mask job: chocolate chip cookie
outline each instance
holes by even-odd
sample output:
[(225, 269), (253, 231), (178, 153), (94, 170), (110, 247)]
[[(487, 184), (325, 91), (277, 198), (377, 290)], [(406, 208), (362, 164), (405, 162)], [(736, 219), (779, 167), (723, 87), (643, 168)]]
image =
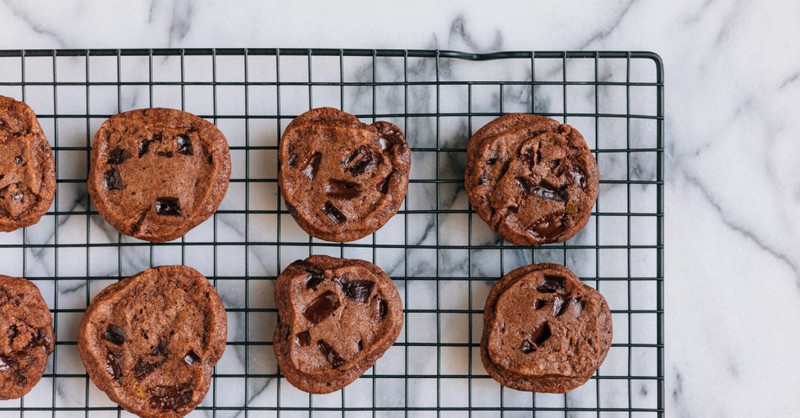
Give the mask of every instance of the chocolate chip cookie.
[(191, 268), (183, 266), (163, 266), (150, 269), (107, 287), (92, 300), (83, 318), (78, 335), (78, 346), (81, 358), (92, 381), (114, 401), (127, 410), (142, 417), (180, 417), (189, 413), (202, 401), (210, 387), (213, 367), (222, 356), (226, 343), (227, 325), (226, 312), (216, 291), (207, 279)]
[(496, 232), (509, 242), (519, 245), (532, 246), (568, 240), (587, 224), (597, 197), (599, 175), (596, 162), (581, 134), (570, 126), (546, 117), (528, 114), (507, 114), (489, 123), (474, 134), (468, 144), (465, 183), (470, 202), (477, 213)]
[(400, 128), (388, 122), (377, 122), (371, 125), (363, 124), (353, 115), (331, 108), (317, 108), (301, 114), (288, 125), (281, 139), (279, 185), (288, 209), (300, 227), (312, 236), (329, 241), (343, 242), (357, 240), (378, 230), (398, 211), (406, 195), (411, 164), (409, 147)]
[(7, 232), (36, 224), (49, 208), (54, 198), (56, 189), (56, 178), (53, 152), (33, 111), (26, 104), (9, 97), (0, 96), (0, 231)]
[(326, 256), (311, 256), (305, 260), (292, 263), (278, 276), (275, 293), (279, 319), (273, 335), (274, 350), (281, 371), (290, 383), (303, 391), (320, 394), (336, 391), (353, 382), (375, 363), (394, 342), (399, 335), (404, 319), (400, 296), (390, 277), (374, 264), (360, 260), (334, 258)]
[(27, 393), (38, 383), (46, 369), (47, 359), (54, 349), (54, 334), (50, 312), (38, 288), (31, 282), (25, 279), (8, 277), (0, 275), (0, 400), (20, 398)]
[(231, 171), (230, 153), (226, 138), (212, 123), (189, 113), (172, 109), (152, 108), (131, 111), (118, 114), (104, 122), (95, 135), (91, 157), (91, 168), (88, 181), (88, 191), (100, 215), (120, 232), (133, 237), (153, 242), (162, 242), (177, 239), (207, 219), (217, 210), (227, 190)]
[(497, 282), (490, 292), (484, 308), (484, 325), (481, 343), (481, 358), (487, 372), (496, 380), (505, 386), (519, 390), (552, 393), (565, 393), (585, 383), (599, 367), (605, 358), (612, 342), (612, 327), (611, 316), (607, 303), (600, 293), (583, 283), (566, 267), (553, 264), (533, 264), (516, 269)]

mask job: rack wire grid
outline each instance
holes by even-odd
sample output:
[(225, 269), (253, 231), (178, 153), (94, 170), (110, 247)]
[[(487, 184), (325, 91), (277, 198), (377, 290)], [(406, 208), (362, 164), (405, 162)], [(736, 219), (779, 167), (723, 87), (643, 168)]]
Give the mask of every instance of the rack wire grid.
[[(508, 52), (477, 54), (437, 50), (245, 49), (162, 49), (154, 50), (0, 50), (0, 94), (25, 101), (35, 110), (57, 156), (58, 190), (54, 206), (37, 225), (0, 236), (2, 274), (26, 277), (38, 284), (53, 313), (57, 347), (39, 384), (23, 399), (0, 402), (2, 417), (115, 417), (128, 415), (89, 382), (76, 348), (76, 332), (87, 303), (106, 285), (152, 266), (179, 263), (194, 267), (213, 280), (229, 312), (228, 348), (215, 370), (211, 391), (191, 416), (371, 417), (382, 416), (546, 416), (569, 417), (662, 416), (664, 411), (663, 252), (663, 73), (660, 57), (650, 52)], [(100, 217), (90, 203), (85, 187), (92, 135), (105, 119), (124, 110), (157, 106), (183, 109), (213, 121), (228, 137), (234, 167), (228, 194), (214, 217), (173, 243), (153, 244), (121, 236)], [(466, 143), (473, 132), (495, 117), (508, 112), (534, 112), (571, 124), (582, 132), (597, 159), (600, 172), (599, 197), (587, 227), (566, 243), (526, 249), (501, 241), (471, 209), (463, 187)], [(403, 127), (413, 151), (409, 190), (403, 208), (381, 230), (359, 241), (341, 244), (312, 239), (299, 228), (285, 209), (277, 185), (277, 146), (282, 130), (295, 115), (320, 105), (340, 108), (366, 121), (387, 120)], [(276, 275), (292, 261), (317, 253), (370, 260), (384, 269), (396, 282), (404, 301), (406, 323), (399, 339), (365, 375), (343, 390), (327, 395), (309, 395), (294, 388), (279, 375), (271, 344), (276, 315), (273, 292)], [(606, 361), (588, 383), (565, 395), (535, 394), (503, 388), (486, 374), (478, 355), (485, 298), (497, 279), (516, 267), (535, 262), (563, 263), (607, 298), (613, 314), (614, 340)]]

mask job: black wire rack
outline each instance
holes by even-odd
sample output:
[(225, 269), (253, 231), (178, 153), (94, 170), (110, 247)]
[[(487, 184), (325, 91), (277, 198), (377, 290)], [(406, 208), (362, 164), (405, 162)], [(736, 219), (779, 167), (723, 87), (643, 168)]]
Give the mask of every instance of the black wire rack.
[[(128, 415), (92, 385), (83, 368), (76, 347), (77, 328), (88, 301), (108, 284), (154, 265), (187, 264), (211, 278), (225, 302), (229, 318), (228, 348), (215, 370), (212, 389), (192, 416), (372, 417), (377, 416), (664, 416), (663, 242), (663, 72), (660, 58), (651, 52), (506, 52), (479, 54), (437, 50), (270, 49), (131, 49), (125, 50), (0, 50), (0, 94), (24, 100), (34, 109), (57, 154), (58, 188), (55, 204), (38, 225), (0, 236), (0, 273), (28, 278), (38, 284), (51, 308), (57, 335), (56, 349), (41, 382), (23, 399), (0, 402), (2, 417), (95, 417)], [(234, 169), (228, 194), (216, 215), (178, 241), (154, 245), (119, 235), (101, 219), (90, 203), (85, 185), (92, 135), (104, 120), (120, 111), (155, 106), (185, 109), (213, 121), (228, 136)], [(572, 124), (582, 132), (597, 159), (601, 175), (599, 197), (588, 226), (568, 243), (526, 249), (501, 241), (470, 209), (463, 185), (466, 143), (473, 132), (495, 117), (508, 112), (534, 112)], [(282, 380), (273, 355), (271, 337), (277, 316), (272, 294), (275, 278), (288, 263), (313, 253), (367, 259), (381, 266), (394, 279), (404, 300), (406, 324), (397, 342), (371, 370), (344, 390), (328, 395), (307, 395)], [(404, 128), (413, 152), (409, 192), (402, 209), (384, 228), (363, 240), (342, 244), (312, 239), (298, 228), (283, 205), (277, 185), (277, 145), (283, 128), (297, 114), (320, 105), (340, 108), (366, 121), (389, 120)], [(565, 395), (535, 394), (502, 388), (487, 375), (480, 362), (479, 348), (484, 300), (493, 283), (511, 269), (534, 262), (563, 263), (606, 296), (613, 314), (614, 342), (605, 363), (587, 384)]]

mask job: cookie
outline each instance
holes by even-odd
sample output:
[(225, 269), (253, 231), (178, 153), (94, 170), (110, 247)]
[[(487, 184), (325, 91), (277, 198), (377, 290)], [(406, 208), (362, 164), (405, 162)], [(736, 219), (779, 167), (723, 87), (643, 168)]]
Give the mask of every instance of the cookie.
[(171, 241), (180, 237), (207, 219), (217, 210), (227, 190), (231, 171), (230, 153), (226, 138), (212, 123), (189, 113), (172, 109), (152, 108), (125, 112), (114, 116), (103, 123), (94, 137), (88, 183), (88, 191), (100, 215), (122, 234), (153, 242)]
[(275, 297), (279, 319), (273, 335), (273, 345), (281, 372), (292, 385), (306, 392), (320, 394), (336, 391), (353, 382), (374, 364), (394, 342), (400, 334), (404, 319), (401, 300), (398, 291), (390, 277), (374, 264), (360, 260), (334, 258), (326, 256), (311, 256), (305, 260), (292, 263), (279, 276), (276, 283)]
[(36, 224), (47, 211), (54, 199), (56, 188), (56, 178), (53, 152), (33, 111), (26, 104), (8, 97), (0, 96), (0, 231), (7, 232)]
[(378, 230), (398, 211), (407, 193), (411, 151), (400, 128), (388, 122), (377, 122), (371, 125), (363, 124), (353, 115), (331, 108), (317, 108), (301, 114), (288, 125), (281, 139), (279, 184), (288, 210), (302, 229), (312, 236), (329, 241), (342, 242), (360, 239)]
[(599, 175), (596, 162), (581, 134), (570, 126), (546, 117), (528, 114), (507, 114), (489, 123), (476, 132), (469, 141), (467, 148), (467, 163), (465, 183), (471, 205), (482, 219), (496, 232), (509, 242), (525, 246), (534, 246), (568, 240), (587, 224), (597, 197)]
[(566, 267), (553, 264), (533, 264), (516, 269), (499, 280), (489, 293), (484, 310), (484, 325), (481, 343), (481, 358), (487, 373), (503, 385), (518, 390), (553, 393), (565, 393), (585, 383), (601, 365), (607, 354), (612, 341), (612, 319), (607, 303), (599, 292), (583, 283)]
[(213, 367), (221, 357), (226, 345), (227, 325), (226, 312), (216, 291), (206, 278), (193, 269), (185, 266), (163, 266), (150, 269), (107, 287), (94, 298), (87, 309), (79, 329), (78, 344), (79, 353), (91, 380), (115, 402), (128, 411), (143, 417), (180, 417), (189, 413), (203, 400), (211, 384)]
[(47, 359), (54, 349), (54, 333), (49, 309), (36, 285), (26, 279), (9, 277), (0, 275), (0, 400), (20, 398), (27, 393), (38, 383), (46, 369)]

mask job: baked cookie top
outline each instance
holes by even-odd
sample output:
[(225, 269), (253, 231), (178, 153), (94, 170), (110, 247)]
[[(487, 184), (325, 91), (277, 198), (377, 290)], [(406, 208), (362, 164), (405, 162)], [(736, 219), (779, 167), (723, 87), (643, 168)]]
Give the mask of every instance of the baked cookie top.
[(312, 256), (305, 260), (293, 262), (277, 278), (275, 296), (279, 317), (273, 338), (275, 352), (281, 370), (290, 383), (302, 390), (313, 393), (328, 393), (342, 388), (359, 377), (376, 362), (398, 337), (403, 323), (402, 301), (392, 280), (374, 264), (361, 260), (333, 258), (326, 256)]
[(484, 366), (491, 376), (504, 385), (515, 389), (540, 392), (561, 393), (571, 390), (588, 380), (604, 360), (612, 342), (612, 327), (610, 310), (603, 296), (594, 289), (585, 285), (568, 268), (555, 264), (533, 264), (516, 269), (499, 280), (489, 293), (484, 310), (484, 327), (481, 343), (481, 356)]
[(54, 349), (54, 333), (50, 312), (37, 286), (25, 279), (0, 275), (0, 399), (16, 399), (28, 393), (41, 378), (46, 368), (47, 359)]
[(56, 178), (53, 152), (33, 111), (24, 103), (9, 97), (0, 96), (0, 231), (8, 232), (37, 223), (51, 205), (56, 192)]
[(518, 245), (532, 246), (565, 241), (575, 235), (588, 221), (597, 197), (599, 175), (596, 162), (581, 134), (572, 127), (543, 116), (527, 114), (507, 114), (491, 122), (476, 132), (468, 142), (465, 184), (471, 204), (481, 218), (506, 240)]
[(281, 139), (279, 184), (288, 209), (300, 227), (312, 236), (329, 241), (343, 242), (359, 239), (379, 229), (398, 211), (406, 195), (411, 164), (411, 152), (399, 127), (388, 122), (377, 122), (371, 125), (363, 124), (354, 116), (333, 108), (317, 108), (301, 114), (288, 125)]
[(130, 412), (147, 417), (180, 417), (192, 411), (204, 398), (210, 386), (213, 367), (222, 356), (226, 343), (227, 325), (226, 312), (216, 291), (207, 279), (191, 268), (183, 266), (163, 266), (150, 269), (107, 287), (93, 299), (83, 318), (79, 332), (78, 345), (81, 358), (93, 382), (113, 400)]
[(94, 204), (103, 218), (123, 234), (153, 242), (171, 241), (178, 238), (207, 219), (217, 210), (227, 191), (231, 170), (230, 153), (226, 138), (212, 123), (189, 113), (173, 109), (152, 108), (129, 111), (111, 117), (101, 126), (95, 136), (92, 150), (88, 189)]

